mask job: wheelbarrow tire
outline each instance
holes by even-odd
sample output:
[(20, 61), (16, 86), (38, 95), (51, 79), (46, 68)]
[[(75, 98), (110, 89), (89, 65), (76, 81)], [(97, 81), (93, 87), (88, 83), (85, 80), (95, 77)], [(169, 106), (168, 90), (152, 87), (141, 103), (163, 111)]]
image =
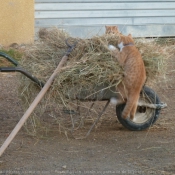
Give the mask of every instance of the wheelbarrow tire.
[[(120, 123), (125, 127), (130, 130), (135, 131), (139, 131), (147, 129), (155, 123), (159, 116), (160, 112), (161, 109), (157, 109), (146, 107), (139, 107), (138, 105), (137, 109), (136, 114), (133, 121), (128, 117), (127, 119), (122, 118), (122, 111), (124, 110), (125, 104), (121, 104), (121, 105), (116, 106), (116, 111), (117, 117)], [(151, 104), (160, 104), (161, 102), (159, 98), (155, 92), (150, 88), (146, 86), (145, 85), (140, 95), (139, 101), (143, 100)]]

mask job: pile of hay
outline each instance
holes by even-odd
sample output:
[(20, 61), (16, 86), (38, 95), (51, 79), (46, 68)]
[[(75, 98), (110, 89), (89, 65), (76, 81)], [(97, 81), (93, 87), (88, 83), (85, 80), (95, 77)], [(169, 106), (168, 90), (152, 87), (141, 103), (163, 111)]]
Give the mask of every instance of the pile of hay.
[[(56, 78), (49, 91), (42, 101), (42, 107), (40, 107), (40, 115), (41, 113), (41, 108), (44, 113), (49, 108), (54, 106), (55, 111), (59, 111), (64, 105), (67, 108), (71, 108), (73, 103), (68, 97), (71, 92), (71, 95), (76, 95), (83, 89), (87, 89), (91, 93), (95, 93), (93, 90), (94, 85), (109, 84), (109, 86), (116, 85), (122, 80), (123, 70), (113, 58), (104, 45), (104, 42), (107, 46), (109, 44), (118, 45), (118, 36), (112, 35), (95, 36), (90, 39), (83, 39), (70, 37), (66, 32), (56, 29), (49, 30), (43, 29), (38, 32), (39, 39), (26, 51), (25, 57), (21, 63), (21, 66), (27, 70), (41, 81), (45, 83), (49, 78), (66, 52), (68, 48), (65, 42), (66, 39), (69, 38), (68, 42), (71, 44), (77, 42), (76, 46), (69, 56), (69, 59), (65, 66)], [(154, 42), (147, 42), (143, 40), (137, 40), (135, 44), (141, 52), (146, 68), (147, 75), (151, 80), (155, 80), (156, 77), (164, 72), (165, 68), (164, 50)], [(28, 106), (36, 96), (40, 89), (38, 86), (29, 79), (23, 76), (21, 80), (20, 93), (24, 103)], [(74, 91), (70, 91), (73, 87)]]
[[(59, 63), (61, 59), (67, 51), (69, 49), (64, 41), (68, 38), (69, 45), (77, 42), (76, 46), (69, 56), (69, 60), (65, 66), (56, 78), (50, 90), (50, 95), (54, 95), (52, 100), (56, 100), (59, 105), (61, 103), (65, 105), (68, 99), (64, 97), (70, 93), (70, 88), (73, 87), (79, 91), (82, 89), (86, 89), (93, 94), (93, 89), (94, 85), (98, 85), (106, 83), (110, 85), (115, 84), (122, 79), (123, 72), (122, 68), (118, 64), (118, 62), (114, 61), (109, 51), (108, 52), (103, 43), (109, 43), (116, 45), (117, 43), (117, 37), (113, 35), (104, 36), (100, 37), (93, 37), (92, 39), (88, 39), (72, 38), (66, 33), (57, 29), (54, 29), (50, 31), (46, 30), (38, 33), (40, 38), (30, 49), (26, 51), (26, 56), (20, 64), (23, 67), (31, 73), (41, 81), (45, 83), (49, 78)], [(27, 100), (32, 97), (31, 93), (36, 91), (37, 86), (27, 78), (23, 77), (23, 89), (22, 91), (25, 96), (27, 96)]]

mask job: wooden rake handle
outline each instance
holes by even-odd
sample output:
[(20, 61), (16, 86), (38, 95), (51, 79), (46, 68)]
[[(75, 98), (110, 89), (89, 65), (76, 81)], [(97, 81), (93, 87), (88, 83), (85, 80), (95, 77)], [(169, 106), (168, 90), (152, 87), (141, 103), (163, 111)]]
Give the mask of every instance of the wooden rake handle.
[(11, 133), (8, 137), (3, 144), (0, 149), (0, 158), (1, 156), (9, 145), (21, 128), (25, 122), (31, 114), (43, 97), (51, 85), (55, 77), (60, 71), (62, 67), (63, 67), (66, 62), (68, 58), (68, 55), (65, 55), (61, 60), (58, 66), (54, 71), (53, 73), (44, 86), (39, 93), (30, 106), (20, 120)]

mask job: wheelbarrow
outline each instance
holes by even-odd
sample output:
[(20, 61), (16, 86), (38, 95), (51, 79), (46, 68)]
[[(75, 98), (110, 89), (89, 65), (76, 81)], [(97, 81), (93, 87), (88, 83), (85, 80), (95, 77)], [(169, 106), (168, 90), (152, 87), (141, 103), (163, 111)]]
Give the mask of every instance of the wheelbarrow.
[[(157, 94), (150, 88), (146, 86), (145, 85), (140, 93), (140, 96), (137, 109), (136, 114), (133, 120), (132, 120), (128, 117), (127, 119), (123, 119), (122, 116), (122, 112), (125, 106), (125, 104), (121, 104), (117, 106), (116, 107), (116, 114), (118, 119), (123, 126), (130, 130), (137, 131), (143, 130), (148, 128), (155, 123), (159, 116), (161, 109), (166, 107), (167, 105), (166, 104), (161, 102)], [(78, 95), (71, 95), (73, 91), (76, 91), (76, 89), (70, 89), (70, 90), (67, 97), (73, 99), (71, 100), (90, 101), (107, 101), (106, 105), (105, 106), (102, 111), (104, 112), (109, 104), (111, 98), (118, 98), (118, 93), (115, 86), (109, 87), (108, 83), (100, 86), (94, 86), (94, 91), (97, 93), (91, 94), (85, 90), (81, 90), (81, 92), (75, 93)], [(44, 83), (40, 81), (35, 77), (31, 74), (21, 67), (18, 66), (18, 62), (7, 54), (0, 52), (0, 56), (3, 57), (12, 63), (13, 63), (15, 67), (0, 67), (0, 72), (19, 72), (26, 76), (34, 82), (41, 87), (43, 87)], [(102, 112), (100, 116), (103, 114)], [(93, 106), (92, 104), (91, 109)]]
[[(148, 128), (155, 123), (159, 116), (161, 109), (166, 107), (167, 105), (166, 104), (161, 102), (157, 94), (150, 88), (146, 86), (145, 85), (140, 93), (140, 96), (136, 113), (134, 118), (132, 121), (129, 116), (127, 119), (123, 119), (122, 116), (122, 112), (125, 106), (125, 104), (121, 104), (117, 106), (116, 107), (116, 114), (119, 121), (123, 126), (130, 130), (134, 131), (138, 131), (143, 130)], [(109, 85), (108, 84), (104, 84), (100, 86), (94, 86), (94, 89), (96, 93), (92, 94), (89, 92), (85, 90), (81, 90), (81, 92), (78, 92), (76, 96), (74, 94), (74, 96), (68, 93), (68, 97), (72, 99), (72, 100), (89, 101), (106, 101), (106, 104), (96, 120), (90, 129), (86, 136), (88, 136), (90, 132), (94, 127), (108, 106), (111, 98), (115, 98), (117, 99), (119, 94), (120, 93), (116, 92), (116, 86), (109, 87)], [(14, 66), (15, 67), (0, 67), (0, 72), (19, 72), (26, 76), (38, 85), (44, 89), (46, 85), (42, 82), (37, 79), (37, 78), (21, 67), (19, 65), (17, 61), (8, 55), (2, 52), (0, 52), (0, 57), (2, 57), (6, 59), (11, 62)], [(19, 121), (20, 128), (17, 125), (7, 140), (6, 139), (7, 143), (5, 142), (0, 149), (0, 157), (4, 151), (21, 127), (22, 125), (31, 113), (31, 111), (30, 110), (30, 114), (27, 114), (26, 118), (22, 121)], [(64, 62), (67, 61), (67, 58), (70, 53), (74, 47), (76, 45), (70, 46), (66, 41), (66, 43), (69, 48), (66, 54), (62, 59), (61, 62), (64, 58)], [(64, 63), (60, 63), (57, 68), (58, 68), (62, 67)], [(52, 77), (52, 80), (48, 83), (51, 84), (54, 78), (54, 77), (50, 76)], [(76, 89), (70, 89), (70, 93), (71, 92), (75, 90), (76, 92)], [(90, 111), (93, 106), (94, 102), (89, 109)], [(56, 69), (53, 74), (57, 75), (56, 74)], [(39, 102), (38, 100), (35, 105), (36, 106)], [(28, 113), (28, 110), (27, 110), (25, 114)], [(41, 94), (38, 94), (37, 98)], [(47, 91), (46, 89), (45, 92)], [(41, 96), (40, 99), (42, 98)], [(16, 131), (14, 130), (17, 129)]]

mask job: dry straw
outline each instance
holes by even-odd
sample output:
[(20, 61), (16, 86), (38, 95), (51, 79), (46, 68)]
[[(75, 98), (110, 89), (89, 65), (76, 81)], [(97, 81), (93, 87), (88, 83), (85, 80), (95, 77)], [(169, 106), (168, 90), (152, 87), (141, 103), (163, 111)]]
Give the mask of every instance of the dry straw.
[[(101, 85), (105, 83), (110, 86), (118, 84), (118, 82), (122, 81), (123, 69), (119, 66), (117, 62), (111, 55), (104, 45), (112, 44), (117, 45), (119, 36), (115, 35), (111, 35), (95, 36), (89, 39), (83, 39), (70, 37), (66, 32), (56, 29), (49, 30), (43, 29), (38, 32), (39, 39), (27, 50), (25, 57), (21, 63), (22, 67), (23, 67), (35, 76), (42, 82), (46, 82), (56, 67), (67, 50), (67, 46), (65, 41), (68, 37), (70, 44), (73, 44), (76, 40), (77, 44), (75, 48), (72, 52), (67, 63), (55, 80), (49, 91), (38, 108), (37, 116), (40, 116), (47, 111), (49, 111), (48, 116), (52, 116), (62, 129), (65, 129), (70, 124), (71, 126), (75, 124), (71, 118), (65, 120), (61, 112), (64, 106), (67, 109), (72, 109), (75, 103), (69, 97), (75, 96), (83, 90), (86, 89), (91, 94), (95, 93), (94, 88), (95, 85)], [(161, 75), (164, 74), (166, 61), (165, 57), (167, 57), (165, 50), (159, 45), (157, 45), (155, 41), (149, 42), (144, 39), (135, 40), (135, 44), (141, 53), (145, 64), (148, 79), (154, 80)], [(26, 107), (30, 104), (40, 89), (38, 86), (26, 77), (21, 78), (20, 94)], [(36, 126), (36, 121), (32, 121), (33, 125)]]

